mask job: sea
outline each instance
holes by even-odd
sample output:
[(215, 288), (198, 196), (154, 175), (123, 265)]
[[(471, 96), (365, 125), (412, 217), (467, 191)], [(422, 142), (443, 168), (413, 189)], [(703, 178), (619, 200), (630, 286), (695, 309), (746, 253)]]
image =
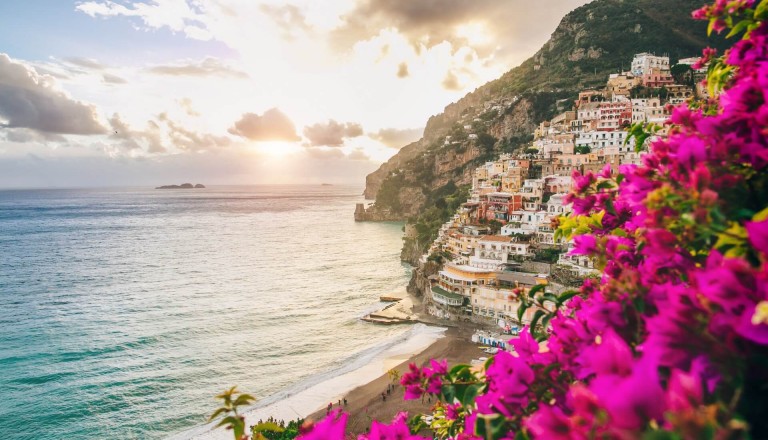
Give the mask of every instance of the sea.
[[(362, 188), (351, 186), (226, 186), (184, 190), (158, 190), (147, 188), (0, 190), (0, 439), (193, 438), (212, 429), (205, 422), (219, 403), (213, 396), (234, 385), (258, 398), (251, 411), (266, 413), (275, 405), (293, 398), (287, 417), (317, 409), (360, 382), (382, 374), (382, 358), (420, 349), (436, 336), (435, 331), (420, 325), (378, 326), (359, 319), (382, 306), (378, 296), (403, 289), (412, 269), (400, 262), (402, 223), (354, 223), (354, 203), (362, 203)], [(339, 384), (340, 377), (355, 376)]]

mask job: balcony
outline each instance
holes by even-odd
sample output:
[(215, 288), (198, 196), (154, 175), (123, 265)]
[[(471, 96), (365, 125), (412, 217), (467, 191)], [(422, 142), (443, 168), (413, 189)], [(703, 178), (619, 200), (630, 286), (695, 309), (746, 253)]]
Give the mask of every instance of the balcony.
[(432, 286), (432, 294), (433, 300), (437, 303), (442, 304), (448, 306), (458, 307), (462, 305), (464, 300), (463, 296), (456, 293), (449, 292), (445, 290), (438, 286)]

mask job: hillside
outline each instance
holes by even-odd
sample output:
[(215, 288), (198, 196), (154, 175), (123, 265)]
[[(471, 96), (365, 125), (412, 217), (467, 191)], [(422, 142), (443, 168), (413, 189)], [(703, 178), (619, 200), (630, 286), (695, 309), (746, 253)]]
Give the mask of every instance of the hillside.
[(533, 56), (501, 77), (482, 86), (429, 119), (422, 139), (405, 147), (376, 171), (367, 176), (365, 194), (367, 198), (375, 198), (376, 202), (359, 220), (408, 220), (418, 228), (421, 243), (427, 241), (438, 224), (451, 212), (449, 204), (461, 194), (461, 188), (471, 182), (471, 171), (478, 165), (502, 153), (515, 150), (530, 142), (537, 124), (564, 110), (569, 110), (579, 90), (604, 85), (608, 74), (628, 68), (634, 53), (649, 52), (669, 55), (673, 64), (680, 58), (697, 56), (705, 46), (724, 47), (722, 39), (706, 39), (706, 23), (691, 20), (690, 12), (706, 2), (702, 0), (597, 0), (576, 9), (564, 17), (546, 44)]

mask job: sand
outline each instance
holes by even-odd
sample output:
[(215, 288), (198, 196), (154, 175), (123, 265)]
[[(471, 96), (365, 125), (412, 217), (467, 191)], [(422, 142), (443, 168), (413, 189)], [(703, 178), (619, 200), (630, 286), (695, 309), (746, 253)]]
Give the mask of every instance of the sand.
[[(404, 389), (398, 383), (384, 401), (380, 393), (387, 391), (387, 385), (392, 383), (388, 375), (384, 374), (375, 380), (354, 389), (346, 395), (347, 405), (342, 405), (342, 409), (349, 414), (347, 432), (356, 434), (364, 433), (370, 425), (372, 420), (378, 420), (388, 424), (399, 411), (407, 411), (410, 416), (419, 413), (428, 413), (435, 400), (403, 400)], [(420, 366), (427, 364), (430, 359), (447, 359), (449, 364), (468, 363), (473, 359), (484, 355), (477, 345), (470, 341), (471, 331), (467, 329), (455, 328), (449, 328), (445, 337), (438, 340), (422, 352), (414, 355), (393, 367), (403, 373), (407, 371), (409, 363), (413, 362)], [(317, 421), (325, 417), (327, 409), (323, 408), (307, 418)], [(333, 409), (338, 408), (338, 403), (333, 401)]]

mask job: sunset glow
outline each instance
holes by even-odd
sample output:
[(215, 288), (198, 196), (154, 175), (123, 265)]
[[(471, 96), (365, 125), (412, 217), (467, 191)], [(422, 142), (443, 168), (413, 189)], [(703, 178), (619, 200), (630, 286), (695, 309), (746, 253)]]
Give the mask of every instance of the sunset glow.
[[(418, 139), (429, 117), (441, 112), (445, 106), (518, 64), (546, 40), (562, 15), (587, 0), (555, 0), (533, 10), (517, 2), (501, 8), (495, 2), (465, 2), (415, 7), (408, 2), (385, 2), (377, 0), (341, 0), (320, 3), (307, 0), (292, 2), (225, 0), (202, 2), (188, 0), (63, 1), (43, 0), (39, 2), (3, 2), (0, 9), (0, 83), (12, 97), (28, 89), (41, 101), (7, 101), (0, 111), (0, 169), (0, 186), (8, 187), (131, 184), (145, 181), (144, 175), (152, 174), (160, 184), (186, 162), (212, 165), (204, 180), (222, 183), (262, 183), (264, 164), (258, 163), (252, 176), (214, 172), (228, 167), (223, 161), (243, 162), (250, 151), (305, 164), (311, 171), (296, 182), (326, 180), (318, 169), (356, 184), (403, 146)], [(75, 171), (84, 160), (110, 176), (124, 176), (118, 182)], [(47, 109), (38, 108), (45, 102), (56, 103)], [(35, 172), (17, 171), (28, 166)], [(308, 165), (322, 160), (322, 167)]]

